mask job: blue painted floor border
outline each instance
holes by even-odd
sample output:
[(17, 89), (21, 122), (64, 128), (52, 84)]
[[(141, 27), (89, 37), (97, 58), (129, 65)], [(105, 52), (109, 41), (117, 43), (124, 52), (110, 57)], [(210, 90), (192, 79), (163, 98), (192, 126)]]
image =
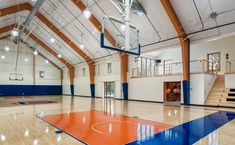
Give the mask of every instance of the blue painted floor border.
[(137, 141), (127, 144), (128, 145), (191, 145), (197, 142), (211, 133), (234, 119), (235, 119), (235, 113), (231, 112), (230, 112), (221, 111), (217, 112), (201, 118), (193, 120), (166, 130), (156, 134), (150, 139), (143, 141)]

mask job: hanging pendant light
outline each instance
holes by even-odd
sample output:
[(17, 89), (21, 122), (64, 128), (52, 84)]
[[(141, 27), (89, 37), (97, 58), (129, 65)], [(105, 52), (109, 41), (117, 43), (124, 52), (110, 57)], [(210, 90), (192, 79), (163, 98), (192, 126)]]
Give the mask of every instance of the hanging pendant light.
[(33, 53), (35, 56), (38, 55), (38, 51), (36, 50), (35, 49)]
[(11, 32), (11, 34), (13, 37), (17, 37), (19, 34), (19, 30), (14, 28)]
[(59, 59), (60, 58), (63, 56), (60, 54), (57, 55)]
[(10, 49), (10, 47), (9, 46), (5, 46), (4, 48), (6, 52), (7, 50), (7, 53)]
[(83, 11), (83, 15), (85, 19), (89, 19), (91, 16), (91, 12), (89, 8), (88, 7)]
[(86, 7), (84, 11), (83, 9), (83, 15), (85, 19), (89, 19), (91, 16), (91, 12), (88, 6), (88, 0), (87, 1), (87, 7)]
[(50, 40), (51, 43), (55, 43), (56, 39), (53, 37), (51, 37)]

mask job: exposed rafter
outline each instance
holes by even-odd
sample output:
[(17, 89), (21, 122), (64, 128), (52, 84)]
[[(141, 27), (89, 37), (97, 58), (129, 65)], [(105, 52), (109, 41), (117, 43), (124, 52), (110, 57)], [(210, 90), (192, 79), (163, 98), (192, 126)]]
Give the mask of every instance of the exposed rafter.
[[(90, 16), (89, 20), (100, 33), (102, 30), (102, 26), (98, 19), (93, 15), (91, 15), (91, 18)], [(107, 30), (105, 28), (104, 32), (105, 30), (105, 37), (109, 42), (110, 44), (114, 46), (116, 45), (116, 41), (115, 40)], [(86, 7), (82, 2), (81, 0), (71, 0), (79, 9), (82, 13), (86, 8)]]
[[(28, 34), (30, 35), (28, 36), (39, 45), (46, 50), (52, 55), (55, 57), (60, 61), (67, 66), (68, 69), (73, 68), (73, 65), (71, 64), (63, 58), (58, 58), (57, 53), (52, 49), (48, 46), (42, 41), (35, 36), (35, 35), (31, 33), (29, 34), (29, 32), (26, 28), (24, 31), (24, 33)], [(5, 33), (10, 31), (18, 24), (14, 24), (0, 28), (0, 34), (3, 33)]]
[[(128, 62), (128, 55), (124, 53), (120, 53), (120, 57), (122, 80), (123, 85), (124, 93), (123, 92), (124, 99), (128, 99), (128, 86), (127, 82)], [(98, 19), (93, 15), (91, 15), (91, 17), (89, 19), (90, 23), (100, 32), (102, 32), (102, 26)], [(107, 41), (113, 46), (114, 46), (116, 45), (116, 41), (109, 32), (105, 29), (104, 32), (105, 30), (104, 36)], [(83, 4), (81, 0), (71, 0), (77, 7), (82, 13), (86, 8), (87, 7)], [(92, 75), (91, 72), (90, 75)]]
[[(89, 63), (93, 63), (92, 59), (87, 55), (77, 46), (62, 32), (43, 15), (42, 13), (38, 12), (36, 16), (39, 20), (43, 22), (46, 26), (56, 34), (73, 49), (82, 57)], [(1, 9), (0, 10), (0, 16), (3, 16), (15, 13), (17, 12), (26, 10), (31, 11), (33, 7), (28, 3), (24, 3), (22, 4), (21, 4), (5, 8)]]
[(171, 3), (170, 0), (160, 0), (168, 16), (176, 31), (178, 35), (180, 41), (182, 53), (183, 72), (183, 87), (184, 93), (183, 91), (184, 99), (184, 103), (186, 104), (190, 104), (190, 41), (187, 37), (186, 33)]
[(190, 43), (189, 39), (187, 39), (187, 36), (182, 24), (181, 23), (170, 1), (171, 0), (161, 0), (161, 2), (169, 18), (177, 33), (180, 40), (181, 48), (182, 48), (182, 52), (183, 70), (183, 78), (184, 80), (188, 80), (190, 79), (189, 60), (189, 47), (190, 47), (189, 43)]
[[(51, 22), (41, 13), (39, 11), (36, 16), (36, 17), (42, 22), (52, 31), (59, 37), (76, 52), (88, 63), (89, 67), (90, 75), (90, 79), (91, 83), (95, 83), (91, 81), (94, 80), (95, 69), (94, 62), (90, 57), (86, 54), (73, 42), (62, 32)], [(31, 11), (33, 7), (28, 3), (25, 3), (21, 4), (5, 8), (1, 9), (0, 10), (0, 16), (4, 16), (10, 14), (16, 13), (17, 12), (26, 10)], [(70, 76), (71, 92), (73, 96), (74, 88), (74, 67), (70, 67), (69, 72), (70, 72)], [(30, 35), (34, 38), (34, 35)], [(57, 55), (56, 56), (57, 58)]]
[[(47, 60), (48, 60), (48, 62), (58, 69), (61, 70), (63, 70), (61, 68), (49, 59), (41, 53), (39, 52), (38, 51), (38, 55)], [(36, 49), (30, 46), (28, 45), (30, 44), (27, 44), (29, 48), (31, 48), (34, 52)]]

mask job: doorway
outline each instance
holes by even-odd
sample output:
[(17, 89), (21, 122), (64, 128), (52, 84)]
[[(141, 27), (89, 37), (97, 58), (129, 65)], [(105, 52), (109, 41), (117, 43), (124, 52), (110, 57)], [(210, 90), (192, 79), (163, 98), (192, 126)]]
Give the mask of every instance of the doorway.
[(180, 106), (181, 98), (181, 83), (180, 81), (178, 82), (164, 82), (164, 103), (165, 105)]
[(115, 82), (104, 82), (104, 98), (115, 98)]
[(220, 56), (220, 52), (215, 52), (217, 53), (211, 53), (207, 54), (208, 66), (208, 72), (211, 72), (220, 71), (220, 60), (221, 62)]

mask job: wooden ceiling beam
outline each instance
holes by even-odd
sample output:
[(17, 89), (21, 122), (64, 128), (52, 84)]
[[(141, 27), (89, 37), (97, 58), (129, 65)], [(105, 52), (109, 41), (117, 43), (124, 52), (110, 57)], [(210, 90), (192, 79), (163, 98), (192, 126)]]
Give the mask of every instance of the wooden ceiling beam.
[[(68, 69), (73, 68), (73, 65), (71, 64), (63, 58), (59, 58), (57, 55), (57, 53), (43, 42), (34, 35), (27, 30), (25, 30), (24, 33), (29, 34), (29, 37), (39, 45), (46, 50), (52, 55), (55, 57), (61, 62), (66, 65)], [(15, 26), (17, 26), (17, 24), (14, 24), (0, 28), (0, 34), (3, 33), (11, 31), (14, 27)]]
[[(38, 12), (36, 15), (37, 18), (42, 22), (52, 31), (59, 37), (67, 44), (73, 49), (84, 59), (89, 63), (93, 63), (93, 60), (86, 54), (77, 46), (62, 32), (43, 15), (42, 13)], [(24, 3), (22, 4), (21, 4), (5, 8), (1, 9), (0, 10), (0, 17), (3, 16), (4, 16), (18, 12), (27, 10), (30, 11), (34, 8), (28, 3)]]

